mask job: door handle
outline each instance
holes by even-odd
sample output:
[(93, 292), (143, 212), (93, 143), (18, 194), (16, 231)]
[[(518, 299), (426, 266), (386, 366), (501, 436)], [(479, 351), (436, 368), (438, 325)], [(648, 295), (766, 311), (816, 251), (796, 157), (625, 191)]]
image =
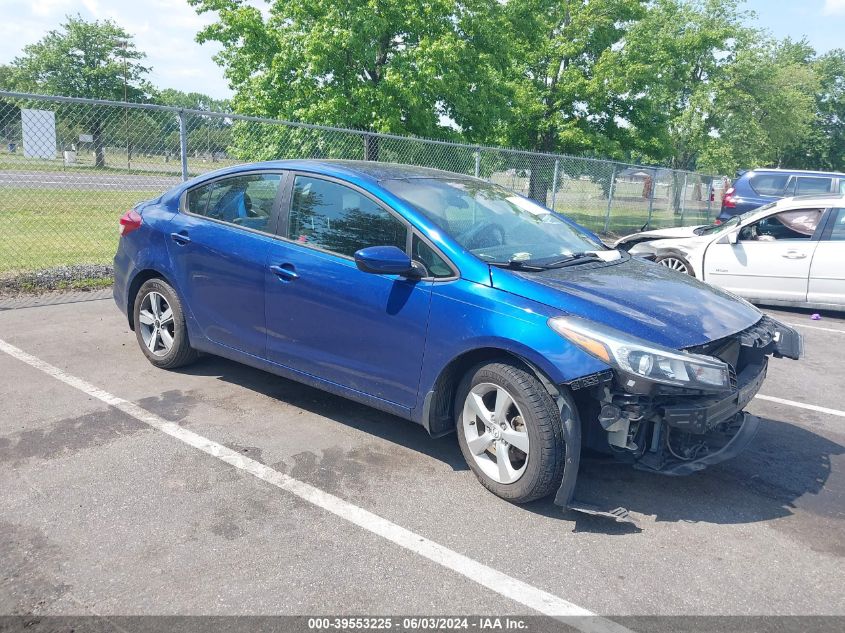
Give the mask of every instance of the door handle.
[(293, 265), (289, 264), (282, 265), (274, 265), (270, 266), (270, 270), (279, 277), (282, 281), (292, 281), (298, 279), (299, 275), (295, 271)]
[(793, 250), (791, 250), (782, 255), (782, 257), (790, 259), (801, 259), (806, 258), (807, 255), (805, 253), (801, 253)]
[(175, 232), (171, 233), (171, 237), (177, 244), (184, 245), (192, 241), (186, 233), (180, 232)]

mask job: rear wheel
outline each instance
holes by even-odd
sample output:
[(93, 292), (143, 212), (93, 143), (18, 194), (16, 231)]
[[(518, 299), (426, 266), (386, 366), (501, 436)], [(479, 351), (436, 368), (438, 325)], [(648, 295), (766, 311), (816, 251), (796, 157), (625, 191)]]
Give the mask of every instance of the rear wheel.
[(160, 368), (173, 369), (193, 362), (197, 356), (197, 352), (190, 347), (181, 303), (174, 289), (162, 279), (150, 279), (143, 284), (136, 295), (133, 312), (136, 338), (142, 351), (151, 363)]
[(658, 256), (654, 261), (659, 264), (676, 271), (693, 276), (695, 275), (688, 261), (679, 255), (669, 254), (668, 255)]
[(468, 464), (482, 484), (496, 495), (516, 503), (524, 503), (546, 496), (559, 487), (562, 478), (565, 454), (560, 413), (551, 396), (535, 376), (518, 365), (503, 362), (480, 365), (471, 370), (459, 386), (455, 408), (459, 445)]

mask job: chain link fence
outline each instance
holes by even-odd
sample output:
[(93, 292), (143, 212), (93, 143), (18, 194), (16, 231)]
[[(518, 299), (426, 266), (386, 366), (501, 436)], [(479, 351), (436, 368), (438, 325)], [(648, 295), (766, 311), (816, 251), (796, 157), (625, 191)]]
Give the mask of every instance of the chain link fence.
[(111, 262), (118, 239), (117, 218), (134, 204), (204, 172), (244, 162), (292, 158), (371, 160), (427, 166), (475, 176), (503, 185), (563, 213), (600, 234), (611, 236), (634, 232), (645, 226), (653, 228), (706, 223), (718, 213), (721, 179), (697, 173), (616, 162), (453, 143), (173, 107), (0, 92), (0, 308), (50, 302), (51, 292), (86, 291), (90, 297), (106, 296), (111, 279)]

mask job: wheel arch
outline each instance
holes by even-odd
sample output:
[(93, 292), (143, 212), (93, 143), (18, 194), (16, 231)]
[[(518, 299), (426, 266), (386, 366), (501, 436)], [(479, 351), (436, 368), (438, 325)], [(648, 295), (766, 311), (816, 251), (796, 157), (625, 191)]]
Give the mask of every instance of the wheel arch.
[(492, 346), (472, 349), (464, 352), (454, 358), (442, 368), (431, 389), (426, 394), (423, 404), (421, 422), (432, 437), (439, 437), (450, 433), (455, 430), (455, 422), (453, 414), (456, 392), (461, 380), (471, 368), (485, 362), (508, 361), (534, 374), (555, 399), (559, 393), (554, 382), (542, 369), (525, 357), (511, 350)]
[(130, 329), (134, 331), (135, 327), (134, 320), (134, 304), (136, 296), (140, 288), (146, 281), (157, 278), (161, 279), (167, 283), (176, 290), (175, 286), (167, 276), (157, 269), (150, 268), (146, 268), (137, 272), (133, 277), (128, 289), (126, 299), (127, 303), (126, 312)]

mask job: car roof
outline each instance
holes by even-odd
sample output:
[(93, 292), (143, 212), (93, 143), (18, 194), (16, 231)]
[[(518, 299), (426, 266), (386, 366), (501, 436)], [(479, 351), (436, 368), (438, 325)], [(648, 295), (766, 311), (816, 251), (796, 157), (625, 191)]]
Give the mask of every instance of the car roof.
[(829, 207), (831, 202), (845, 200), (845, 194), (821, 194), (803, 195), (784, 198), (778, 201), (774, 206), (778, 208), (799, 204), (804, 207), (818, 207), (825, 208)]
[(761, 173), (776, 173), (802, 175), (827, 176), (845, 176), (845, 173), (839, 172), (816, 171), (812, 170), (789, 169), (779, 168), (755, 168), (744, 173), (742, 176), (749, 176)]
[(259, 169), (281, 169), (311, 171), (338, 177), (355, 177), (377, 182), (386, 180), (419, 178), (476, 180), (472, 176), (426, 167), (403, 164), (353, 160), (315, 159), (305, 159), (303, 160), (277, 160), (242, 164), (203, 174), (203, 179)]

